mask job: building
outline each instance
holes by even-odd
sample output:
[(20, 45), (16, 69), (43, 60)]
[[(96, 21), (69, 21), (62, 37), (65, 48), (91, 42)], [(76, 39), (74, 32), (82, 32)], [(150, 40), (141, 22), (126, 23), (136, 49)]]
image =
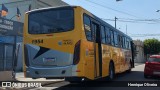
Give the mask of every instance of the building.
[(137, 54), (135, 58), (135, 63), (141, 63), (145, 62), (144, 55), (144, 46), (142, 41), (138, 40), (135, 40), (133, 41), (136, 47), (136, 50)]
[[(1, 0), (0, 4), (0, 8), (1, 7), (3, 3), (8, 10), (8, 13), (6, 17), (4, 18), (10, 19), (16, 21), (22, 22), (23, 24), (24, 20), (24, 13), (28, 11), (29, 10), (41, 8), (48, 7), (54, 7), (64, 5), (68, 5), (68, 4), (60, 0)], [(17, 17), (17, 8), (19, 9), (19, 13), (21, 14), (19, 20)]]
[[(24, 17), (25, 12), (29, 11), (30, 10), (47, 7), (55, 7), (63, 5), (69, 5), (64, 2), (60, 0), (1, 0), (0, 3), (0, 72), (3, 71), (8, 71), (13, 70), (13, 63), (16, 63), (15, 65), (17, 65), (16, 68), (17, 71), (22, 70), (22, 39)], [(15, 62), (15, 60), (19, 60), (17, 61)]]

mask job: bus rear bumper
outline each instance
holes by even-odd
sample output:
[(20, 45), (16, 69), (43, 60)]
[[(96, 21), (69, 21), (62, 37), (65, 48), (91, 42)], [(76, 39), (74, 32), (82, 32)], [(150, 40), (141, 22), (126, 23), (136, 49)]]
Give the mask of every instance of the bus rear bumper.
[(70, 65), (71, 66), (57, 67), (51, 67), (47, 68), (49, 67), (45, 68), (44, 67), (42, 68), (32, 67), (28, 67), (26, 71), (26, 77), (37, 78), (53, 78), (51, 77), (56, 78), (57, 76), (57, 78), (72, 77), (77, 76), (77, 73), (75, 72), (76, 68), (76, 66)]

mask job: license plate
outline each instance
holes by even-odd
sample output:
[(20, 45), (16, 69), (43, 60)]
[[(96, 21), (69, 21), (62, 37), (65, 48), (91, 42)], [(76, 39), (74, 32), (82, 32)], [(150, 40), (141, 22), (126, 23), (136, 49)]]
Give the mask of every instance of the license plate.
[(153, 72), (153, 74), (159, 74), (160, 76), (160, 72)]
[(46, 63), (55, 63), (56, 62), (56, 58), (43, 58), (43, 62)]

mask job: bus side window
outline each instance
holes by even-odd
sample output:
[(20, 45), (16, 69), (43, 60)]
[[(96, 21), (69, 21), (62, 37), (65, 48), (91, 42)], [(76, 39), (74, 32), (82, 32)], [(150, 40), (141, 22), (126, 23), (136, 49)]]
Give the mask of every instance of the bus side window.
[(114, 31), (114, 36), (115, 46), (118, 46), (118, 39), (117, 32)]
[(105, 27), (103, 26), (101, 26), (101, 41), (102, 43), (106, 43), (106, 39), (105, 32)]
[(107, 44), (111, 44), (111, 36), (109, 28), (106, 27), (105, 29), (106, 33), (106, 42)]
[(129, 48), (130, 50), (131, 48), (131, 43), (129, 42), (131, 42), (128, 38)]
[(123, 38), (124, 37), (120, 36), (120, 46), (122, 49), (123, 45)]
[(126, 38), (126, 48), (129, 49), (130, 48), (129, 45), (129, 40), (130, 39)]
[(121, 35), (118, 34), (118, 41), (119, 47), (122, 47), (122, 39)]
[(114, 45), (114, 34), (112, 30), (110, 30), (111, 38), (111, 45), (115, 46)]
[(87, 40), (92, 41), (92, 37), (91, 28), (91, 22), (89, 17), (85, 15), (84, 16), (83, 20), (84, 24), (84, 27)]
[(125, 37), (123, 35), (123, 48), (126, 48), (125, 43)]

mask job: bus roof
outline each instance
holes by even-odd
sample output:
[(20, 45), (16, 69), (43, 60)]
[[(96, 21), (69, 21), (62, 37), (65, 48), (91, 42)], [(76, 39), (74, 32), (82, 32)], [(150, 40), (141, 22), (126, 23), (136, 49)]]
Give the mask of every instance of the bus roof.
[(52, 9), (59, 8), (72, 8), (77, 6), (64, 5), (64, 6), (51, 7), (40, 8), (31, 10), (32, 11), (28, 11), (25, 13), (28, 13), (40, 11)]

